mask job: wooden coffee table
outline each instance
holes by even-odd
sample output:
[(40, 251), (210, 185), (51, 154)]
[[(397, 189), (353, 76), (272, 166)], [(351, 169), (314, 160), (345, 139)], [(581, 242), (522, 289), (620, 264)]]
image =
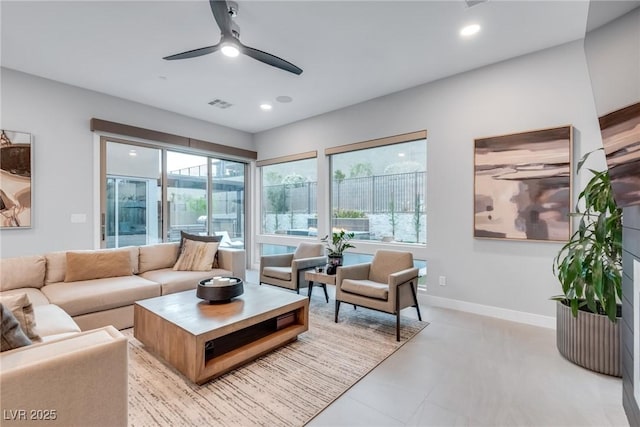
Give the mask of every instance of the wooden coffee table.
[(211, 304), (196, 297), (196, 291), (192, 290), (139, 301), (134, 304), (134, 336), (150, 350), (158, 355), (195, 383), (201, 384), (281, 346), (296, 340), (298, 335), (308, 330), (309, 314), (309, 303), (306, 297), (271, 288), (245, 284), (244, 294), (225, 304)]

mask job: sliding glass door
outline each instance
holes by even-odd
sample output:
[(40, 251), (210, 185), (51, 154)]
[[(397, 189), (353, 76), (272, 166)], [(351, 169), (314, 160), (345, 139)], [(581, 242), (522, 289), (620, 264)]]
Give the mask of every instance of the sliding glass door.
[(221, 246), (244, 248), (246, 167), (245, 163), (192, 153), (179, 152), (160, 147), (146, 146), (103, 138), (101, 148), (103, 163), (101, 246), (110, 248), (179, 240), (181, 231), (201, 235), (222, 235)]
[(167, 151), (167, 165), (168, 241), (180, 241), (180, 232), (184, 231), (193, 234), (206, 235), (208, 231), (206, 224), (208, 208), (207, 195), (207, 182), (208, 170), (206, 157), (177, 152)]
[(161, 156), (160, 150), (151, 148), (118, 143), (108, 142), (106, 146), (106, 161), (105, 208), (103, 208), (102, 229), (102, 246), (109, 248), (156, 243), (162, 241), (161, 234), (161, 176), (160, 172)]
[(211, 198), (210, 233), (222, 236), (221, 245), (239, 248), (243, 248), (245, 243), (244, 227), (245, 223), (245, 170), (246, 166), (244, 163), (220, 159), (211, 159)]

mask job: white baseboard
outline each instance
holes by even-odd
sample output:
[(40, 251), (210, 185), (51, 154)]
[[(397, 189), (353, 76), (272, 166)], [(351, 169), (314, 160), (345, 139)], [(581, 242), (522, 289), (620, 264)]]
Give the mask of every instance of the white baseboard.
[(511, 321), (552, 329), (556, 329), (556, 321), (555, 317), (541, 315), (502, 308), (446, 298), (429, 295), (423, 292), (419, 292), (418, 297), (419, 302), (428, 305), (462, 311), (501, 319)]

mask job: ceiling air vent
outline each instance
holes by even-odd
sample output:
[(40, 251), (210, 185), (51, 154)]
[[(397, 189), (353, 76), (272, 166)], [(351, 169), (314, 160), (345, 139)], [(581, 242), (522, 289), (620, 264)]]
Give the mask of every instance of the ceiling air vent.
[(224, 109), (231, 107), (233, 104), (230, 103), (222, 100), (220, 99), (215, 99), (207, 104), (214, 106), (219, 108)]
[(487, 0), (465, 0), (465, 2), (469, 8), (477, 5), (489, 1)]

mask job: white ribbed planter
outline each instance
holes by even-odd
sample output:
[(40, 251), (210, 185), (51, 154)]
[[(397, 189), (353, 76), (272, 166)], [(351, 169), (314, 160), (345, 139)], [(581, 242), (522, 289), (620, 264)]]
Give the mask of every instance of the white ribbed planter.
[(607, 375), (621, 377), (620, 330), (620, 317), (616, 323), (611, 322), (606, 315), (601, 315), (583, 311), (579, 311), (577, 317), (573, 317), (570, 307), (558, 301), (557, 306), (557, 348), (564, 357), (570, 361), (587, 369)]

